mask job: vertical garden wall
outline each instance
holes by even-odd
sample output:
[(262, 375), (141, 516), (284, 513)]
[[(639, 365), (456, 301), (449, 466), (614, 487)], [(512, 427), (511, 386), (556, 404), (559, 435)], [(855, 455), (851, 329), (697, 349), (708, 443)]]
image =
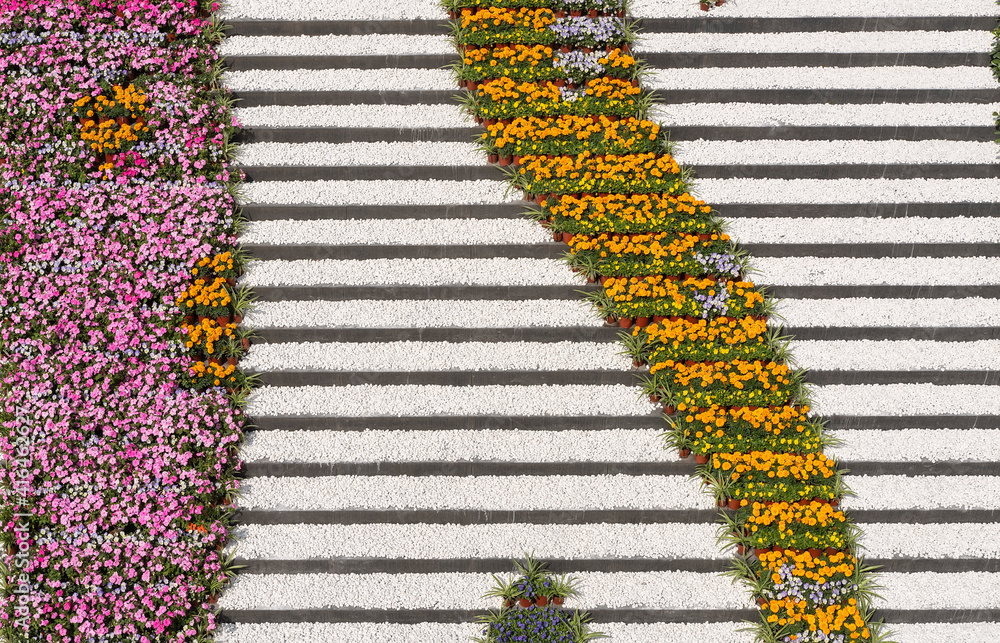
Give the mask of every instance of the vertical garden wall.
[(0, 355), (2, 362), (0, 448), (6, 460), (3, 489), (3, 639), (11, 641), (192, 641), (215, 629), (211, 605), (232, 570), (221, 551), (228, 534), (243, 421), (241, 404), (247, 385), (235, 362), (246, 348), (236, 321), (249, 296), (234, 287), (242, 262), (234, 247), (238, 225), (233, 189), (240, 177), (228, 169), (228, 139), (235, 130), (226, 94), (217, 83), (222, 69), (213, 47), (222, 31), (210, 15), (215, 3), (192, 0), (71, 0), (32, 2), (6, 0), (0, 4), (0, 164)]
[(839, 505), (847, 490), (839, 466), (822, 452), (829, 442), (821, 419), (810, 414), (809, 390), (801, 374), (790, 366), (786, 340), (772, 323), (773, 299), (749, 279), (750, 259), (734, 245), (711, 206), (693, 196), (694, 177), (674, 160), (665, 130), (646, 118), (656, 97), (642, 88), (643, 64), (630, 54), (634, 35), (623, 0), (457, 0), (447, 3), (462, 60), (454, 66), (460, 85), (468, 90), (463, 104), (486, 129), (482, 137), (483, 151), (506, 171), (511, 186), (537, 205), (527, 213), (568, 245), (567, 264), (603, 288), (588, 295), (608, 324), (629, 330), (620, 339), (637, 367), (649, 366), (642, 381), (645, 395), (662, 404), (671, 426), (665, 440), (683, 459), (694, 453), (698, 473), (722, 510), (719, 545), (736, 547), (732, 575), (747, 584), (761, 610), (758, 641), (872, 641), (872, 579), (857, 555), (859, 531)]

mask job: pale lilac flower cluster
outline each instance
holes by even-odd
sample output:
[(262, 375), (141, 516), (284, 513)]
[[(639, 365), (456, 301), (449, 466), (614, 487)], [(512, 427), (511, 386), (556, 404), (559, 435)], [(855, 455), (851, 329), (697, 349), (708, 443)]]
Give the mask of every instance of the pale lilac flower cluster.
[(736, 277), (740, 274), (741, 269), (733, 254), (729, 253), (710, 253), (706, 255), (700, 252), (694, 252), (693, 255), (696, 261), (704, 267), (707, 273), (728, 275)]
[(560, 42), (569, 45), (597, 47), (620, 43), (624, 40), (625, 30), (624, 20), (616, 17), (603, 17), (591, 18), (584, 16), (569, 16), (558, 19), (547, 28), (558, 37)]
[(554, 68), (561, 70), (570, 78), (577, 81), (581, 81), (586, 78), (594, 77), (603, 75), (605, 71), (605, 65), (599, 62), (607, 53), (603, 51), (587, 52), (579, 50), (572, 50), (564, 53), (560, 52), (556, 54), (553, 63)]
[(705, 319), (709, 319), (714, 313), (721, 316), (726, 316), (728, 309), (729, 291), (725, 285), (719, 283), (716, 287), (717, 292), (713, 295), (707, 294), (695, 291), (693, 295), (694, 300), (700, 303), (702, 309), (701, 316)]

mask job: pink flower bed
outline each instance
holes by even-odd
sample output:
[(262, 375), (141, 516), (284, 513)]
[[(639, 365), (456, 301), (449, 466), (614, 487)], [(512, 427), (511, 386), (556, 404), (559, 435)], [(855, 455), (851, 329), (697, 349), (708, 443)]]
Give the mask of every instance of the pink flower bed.
[(15, 640), (85, 642), (106, 640), (147, 642), (198, 640), (215, 628), (211, 604), (232, 570), (220, 553), (230, 527), (244, 417), (239, 402), (245, 392), (243, 376), (224, 385), (191, 387), (191, 369), (206, 353), (187, 336), (178, 299), (192, 283), (198, 261), (234, 250), (236, 207), (230, 188), (241, 177), (230, 174), (224, 146), (236, 127), (211, 68), (217, 61), (207, 15), (213, 4), (192, 0), (40, 1), (0, 0), (0, 98), (8, 107), (0, 125), (0, 452), (11, 463), (3, 475), (3, 558), (10, 595), (2, 603), (4, 630)]

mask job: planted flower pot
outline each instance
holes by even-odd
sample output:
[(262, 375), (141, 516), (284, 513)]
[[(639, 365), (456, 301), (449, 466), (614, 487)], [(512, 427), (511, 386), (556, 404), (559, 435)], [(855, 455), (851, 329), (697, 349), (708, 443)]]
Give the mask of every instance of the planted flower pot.
[(227, 359), (227, 364), (231, 366), (236, 366), (238, 361), (236, 357), (231, 357)]
[(243, 320), (243, 316), (241, 314), (237, 313), (233, 315), (232, 322), (232, 323), (236, 324), (240, 324)]
[(571, 10), (570, 12), (570, 16), (573, 17), (580, 17), (582, 12), (579, 10)]
[(499, 155), (497, 154), (489, 154), (488, 157), (488, 162), (492, 164), (494, 164), (498, 163), (499, 159)]
[(767, 548), (756, 547), (758, 548), (755, 548), (755, 555), (759, 558), (761, 558), (764, 554), (769, 552), (770, 550)]
[(548, 603), (548, 597), (544, 596), (537, 596), (535, 602), (538, 607), (545, 607)]
[(568, 45), (562, 45), (559, 50), (563, 53), (568, 53), (573, 49)]
[(705, 2), (701, 2), (700, 5), (700, 9), (707, 12), (709, 9), (709, 3)]
[(227, 326), (230, 322), (230, 317), (228, 316), (220, 316), (216, 318), (217, 323), (221, 326)]
[(529, 607), (532, 603), (532, 600), (529, 598), (525, 598), (521, 597), (523, 598), (518, 599), (518, 603), (521, 607), (525, 608)]
[(740, 509), (741, 504), (739, 499), (731, 498), (728, 501), (727, 505), (730, 510), (736, 510)]
[(509, 156), (500, 156), (498, 160), (500, 166), (508, 166), (511, 164), (512, 158)]
[(696, 454), (695, 457), (695, 462), (698, 464), (704, 464), (708, 463), (709, 459), (708, 456), (701, 454)]
[(568, 244), (569, 243), (570, 243), (574, 236), (573, 234), (568, 232), (564, 232), (561, 236), (563, 242)]
[(647, 326), (650, 322), (650, 317), (635, 317), (635, 323), (637, 327), (643, 328)]
[(664, 406), (664, 413), (668, 415), (672, 415), (675, 411), (675, 407), (671, 406)]
[(816, 548), (809, 548), (808, 551), (810, 555), (814, 558), (818, 558), (821, 554), (822, 553), (820, 549)]
[(616, 322), (616, 318), (612, 315), (608, 315), (605, 320), (607, 325), (614, 325), (618, 322)]
[(557, 596), (552, 598), (553, 605), (560, 606), (564, 603), (565, 599), (566, 598), (559, 596)]
[(251, 344), (250, 339), (245, 337), (246, 338), (242, 338), (242, 345), (244, 349), (245, 350), (249, 350)]
[(504, 601), (504, 608), (507, 609), (511, 608), (514, 604), (514, 600), (510, 599)]
[(619, 327), (627, 329), (632, 326), (633, 322), (632, 318), (623, 317), (618, 320)]
[(756, 597), (756, 602), (758, 606), (763, 607), (768, 605), (768, 601), (762, 597)]
[(589, 17), (592, 18), (597, 18), (599, 14), (597, 9), (591, 9), (589, 12)]
[(690, 456), (692, 450), (688, 449), (680, 449), (678, 453), (678, 454), (681, 459), (685, 459)]

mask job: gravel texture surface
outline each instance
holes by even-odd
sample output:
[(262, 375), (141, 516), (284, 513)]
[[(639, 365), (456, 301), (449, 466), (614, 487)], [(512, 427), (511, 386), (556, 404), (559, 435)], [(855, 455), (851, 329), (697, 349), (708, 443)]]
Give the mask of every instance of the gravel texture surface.
[(922, 558), (939, 559), (962, 558), (995, 558), (1000, 556), (1000, 524), (954, 523), (928, 524), (866, 523), (861, 543), (864, 547), (864, 555), (869, 558)]
[[(413, 54), (444, 54), (455, 55), (455, 46), (446, 35), (372, 34), (363, 35), (279, 36), (233, 36), (225, 38), (218, 50), (221, 56), (389, 56)], [(975, 41), (963, 33), (957, 33), (955, 47), (971, 47)], [(942, 51), (978, 51), (975, 49), (942, 49)]]
[(680, 103), (656, 107), (652, 112), (653, 117), (668, 127), (704, 125), (725, 127), (730, 126), (906, 126), (952, 126), (963, 125), (989, 127), (994, 125), (992, 114), (994, 106), (971, 103), (918, 103), (846, 104), (779, 104), (739, 103)]
[(913, 429), (888, 431), (874, 430), (846, 430), (831, 433), (844, 440), (844, 445), (827, 449), (827, 454), (848, 461), (912, 462), (919, 461), (928, 462), (943, 461), (1000, 462), (1000, 430), (991, 429)]
[(851, 475), (846, 481), (849, 487), (856, 493), (856, 497), (845, 498), (843, 505), (847, 510), (927, 510), (940, 509), (963, 510), (975, 509), (992, 510), (1000, 509), (1000, 476), (917, 476), (911, 477), (899, 475), (869, 476)]
[[(996, 144), (991, 142), (957, 141), (823, 141), (769, 140), (739, 141), (697, 140), (679, 145), (676, 156), (680, 162), (687, 164), (717, 165), (902, 164), (991, 164), (997, 161)], [(253, 143), (240, 146), (239, 163), (244, 166), (471, 166), (486, 165), (486, 158), (473, 143), (445, 142), (357, 142), (353, 143)]]
[(956, 202), (991, 203), (1000, 200), (1000, 182), (993, 179), (964, 178), (960, 179), (747, 179), (699, 179), (693, 192), (706, 201), (720, 205), (734, 203), (952, 203)]
[[(932, 0), (913, 0), (902, 3), (897, 0), (818, 0), (814, 2), (793, 4), (789, 3), (776, 4), (767, 0), (740, 0), (736, 2), (728, 2), (721, 7), (714, 7), (709, 14), (709, 19), (731, 17), (762, 17), (883, 16), (996, 16), (996, 10), (989, 0), (953, 0), (947, 3), (936, 2)], [(705, 14), (700, 12), (698, 5), (687, 0), (635, 0), (631, 5), (632, 14), (639, 17), (676, 17), (703, 18)]]
[(249, 266), (240, 282), (253, 286), (308, 285), (382, 285), (386, 284), (415, 285), (560, 285), (575, 284), (581, 286), (587, 284), (584, 277), (569, 270), (563, 262), (553, 259), (501, 258), (483, 259), (423, 259), (315, 260), (272, 260), (255, 262)]
[[(458, 245), (539, 244), (552, 242), (552, 234), (529, 219), (485, 219), (472, 221), (461, 219), (367, 219), (363, 220), (282, 220), (250, 222), (241, 238), (242, 243), (276, 245)], [(981, 226), (1000, 237), (1000, 219), (992, 226)]]
[(251, 478), (241, 482), (242, 499), (240, 506), (247, 509), (336, 511), (352, 509), (387, 510), (431, 509), (438, 510), (475, 508), (480, 511), (576, 510), (621, 509), (709, 509), (715, 505), (714, 499), (687, 476), (617, 475), (575, 476), (367, 476), (340, 475), (308, 478), (274, 477)]
[[(900, 3), (894, 0), (819, 0), (809, 3), (776, 5), (766, 0), (739, 0), (713, 9), (708, 18), (729, 17), (878, 16), (995, 16), (995, 6), (988, 0), (953, 0), (943, 3), (932, 0), (912, 0), (906, 3)], [(342, 20), (425, 19), (447, 19), (436, 0), (416, 0), (402, 4), (395, 0), (353, 0), (331, 3), (324, 0), (232, 0), (222, 10), (221, 17), (231, 19)], [(700, 12), (698, 5), (687, 0), (637, 0), (630, 6), (634, 17), (678, 17), (701, 18), (706, 14)]]
[(494, 371), (513, 370), (524, 371), (603, 370), (625, 371), (632, 368), (631, 359), (620, 354), (622, 349), (617, 343), (575, 342), (567, 341), (551, 343), (523, 342), (427, 342), (404, 341), (372, 343), (328, 343), (314, 342), (258, 345), (241, 365), (245, 369), (260, 371), (291, 370), (360, 371), (440, 371), (457, 370)]
[[(482, 259), (391, 259), (343, 260), (330, 259), (312, 260), (268, 260), (251, 263), (240, 282), (254, 287), (290, 285), (557, 285), (586, 285), (586, 280), (582, 275), (571, 272), (560, 259), (500, 258)], [(870, 258), (765, 257), (754, 259), (752, 264), (758, 273), (755, 282), (764, 285), (986, 285), (1000, 282), (1000, 264), (994, 258), (978, 257), (944, 258)]]
[(919, 141), (807, 140), (760, 140), (744, 141), (696, 140), (678, 145), (676, 157), (679, 162), (690, 165), (794, 165), (899, 164), (993, 164), (998, 160), (997, 144), (990, 142), (932, 140)]
[[(853, 125), (918, 126), (966, 125), (987, 127), (994, 125), (991, 105), (968, 103), (924, 103), (908, 104), (888, 103), (868, 105), (850, 104), (776, 104), (741, 103), (681, 103), (654, 107), (650, 116), (668, 126), (693, 125), (738, 126), (849, 126)], [(388, 105), (260, 106), (234, 109), (237, 118), (245, 127), (343, 127), (452, 128), (475, 127), (470, 118), (455, 105), (446, 104)]]
[(571, 461), (632, 462), (666, 461), (676, 459), (676, 453), (665, 450), (659, 436), (663, 429), (652, 428), (641, 430), (571, 431), (471, 430), (400, 431), (387, 430), (341, 431), (248, 431), (241, 454), (245, 461), (309, 462), (415, 462), (454, 461), (551, 462)]
[(815, 404), (814, 409), (817, 413), (825, 415), (903, 416), (920, 415), (1000, 415), (1000, 386), (967, 385), (897, 384), (881, 385), (843, 385), (813, 386)]
[(931, 218), (907, 217), (893, 218), (853, 217), (799, 218), (734, 218), (727, 221), (727, 230), (731, 236), (744, 243), (850, 243), (854, 244), (877, 243), (970, 243), (981, 242), (1000, 243), (1000, 217), (965, 217)]
[(463, 181), (428, 180), (290, 181), (266, 181), (245, 183), (242, 187), (248, 203), (341, 205), (416, 205), (503, 203), (521, 200), (521, 193), (505, 196), (508, 187), (504, 182), (489, 180)]
[[(411, 574), (309, 574), (239, 575), (219, 600), (221, 609), (271, 609), (341, 607), (363, 607), (369, 609), (483, 609), (496, 606), (497, 600), (480, 597), (493, 582), (489, 573), (415, 573)], [(587, 609), (604, 606), (612, 608), (632, 607), (654, 609), (726, 609), (751, 607), (749, 594), (720, 575), (689, 572), (657, 572), (615, 573), (581, 572), (576, 574), (582, 587), (581, 597), (567, 602), (567, 607)]]
[(891, 341), (859, 340), (855, 341), (793, 341), (791, 351), (795, 363), (804, 368), (815, 370), (903, 370), (993, 370), (996, 365), (996, 358), (1000, 353), (1000, 340), (988, 340), (964, 342), (944, 342), (911, 340)]
[(451, 70), (437, 69), (387, 68), (365, 69), (345, 69), (256, 70), (224, 72), (223, 81), (231, 90), (239, 92), (254, 91), (395, 91), (418, 90), (456, 90), (456, 84)]
[[(245, 324), (255, 328), (292, 328), (296, 327), (379, 328), (467, 327), (488, 328), (588, 326), (603, 324), (596, 317), (592, 307), (582, 300), (386, 300), (310, 301), (261, 302), (245, 318)], [(996, 308), (996, 317), (1000, 320), (1000, 304)]]
[(761, 257), (752, 259), (752, 265), (759, 274), (754, 283), (773, 285), (873, 285), (881, 284), (908, 285), (988, 285), (1000, 283), (1000, 263), (995, 258), (981, 257), (941, 258), (922, 257), (900, 258), (866, 258), (844, 257), (827, 258), (809, 257)]
[[(321, 643), (357, 641), (391, 641), (395, 643), (467, 643), (471, 637), (479, 634), (478, 626), (472, 623), (456, 624), (423, 623), (411, 625), (372, 623), (282, 623), (278, 624), (220, 624), (215, 632), (218, 643)], [(752, 643), (753, 639), (749, 633), (737, 631), (744, 625), (740, 623), (715, 623), (695, 624), (673, 623), (630, 624), (622, 623), (603, 623), (593, 628), (612, 636), (614, 641), (622, 643), (689, 643), (693, 641), (712, 641), (716, 643)], [(969, 643), (995, 643), (996, 638), (963, 639)], [(993, 632), (1000, 638), (1000, 626), (982, 632)], [(925, 639), (911, 639), (899, 643), (922, 643)], [(967, 633), (963, 623), (963, 637)]]
[(968, 52), (985, 53), (990, 51), (992, 40), (988, 31), (925, 31), (803, 32), (759, 33), (663, 33), (655, 32), (642, 34), (635, 50), (640, 54), (648, 52), (788, 53), (853, 53)]
[[(363, 220), (267, 220), (250, 222), (241, 238), (242, 243), (274, 245), (456, 245), (539, 244), (551, 242), (551, 234), (529, 219), (367, 219)], [(728, 234), (745, 243), (949, 243), (1000, 242), (1000, 217), (899, 218), (854, 217), (800, 218), (737, 218), (726, 221)]]
[[(254, 143), (243, 145), (239, 148), (239, 164), (246, 166), (446, 166), (487, 165), (487, 157), (472, 143), (448, 142), (359, 142), (338, 144), (316, 143)], [(972, 150), (956, 150), (950, 152), (946, 150), (944, 154), (952, 153), (957, 158), (963, 153), (969, 155)]]
[[(282, 560), (320, 558), (476, 559), (483, 558), (508, 558), (513, 552), (532, 551), (538, 559), (582, 559), (653, 558), (668, 559), (689, 558), (718, 559), (726, 556), (715, 544), (715, 526), (710, 524), (661, 523), (657, 524), (589, 524), (567, 525), (505, 524), (464, 525), (442, 524), (394, 524), (376, 523), (363, 525), (249, 525), (236, 528), (239, 555), (246, 559), (277, 559)], [(994, 537), (1000, 530), (992, 529)]]
[(246, 127), (341, 127), (374, 128), (386, 127), (397, 128), (459, 128), (476, 126), (471, 118), (455, 104), (424, 104), (404, 105), (384, 104), (380, 105), (327, 105), (305, 106), (260, 106), (234, 109), (235, 117)]
[(360, 385), (333, 387), (308, 386), (304, 387), (279, 387), (265, 386), (255, 390), (245, 410), (249, 416), (280, 415), (380, 416), (441, 415), (593, 415), (640, 416), (652, 414), (658, 408), (644, 399), (640, 400), (638, 387), (622, 385), (563, 385), (517, 386), (490, 385), (478, 386), (401, 385), (395, 386)]
[[(489, 574), (461, 573), (437, 574), (372, 574), (364, 575), (305, 574), (239, 575), (218, 603), (224, 609), (272, 609), (342, 607), (364, 606), (370, 609), (482, 609), (495, 606), (495, 601), (479, 597), (492, 580)], [(689, 572), (579, 572), (578, 576), (583, 589), (579, 598), (566, 605), (583, 609), (606, 608), (671, 609), (729, 609), (750, 607), (749, 593), (720, 575)], [(989, 609), (1000, 600), (1000, 581), (997, 574), (974, 572), (948, 574), (926, 572), (909, 574), (883, 573), (879, 578), (882, 598), (873, 602), (878, 607), (889, 605), (896, 609)]]
[(1000, 325), (1000, 300), (972, 297), (968, 298), (899, 299), (845, 298), (806, 300), (785, 299), (778, 302), (777, 310), (788, 326), (815, 327), (986, 327)]
[[(882, 67), (819, 67), (677, 68), (666, 70), (652, 70), (647, 84), (651, 90), (703, 89), (872, 89), (994, 89), (997, 81), (988, 67), (944, 67), (886, 66)], [(272, 86), (278, 87), (280, 81), (275, 80)]]

